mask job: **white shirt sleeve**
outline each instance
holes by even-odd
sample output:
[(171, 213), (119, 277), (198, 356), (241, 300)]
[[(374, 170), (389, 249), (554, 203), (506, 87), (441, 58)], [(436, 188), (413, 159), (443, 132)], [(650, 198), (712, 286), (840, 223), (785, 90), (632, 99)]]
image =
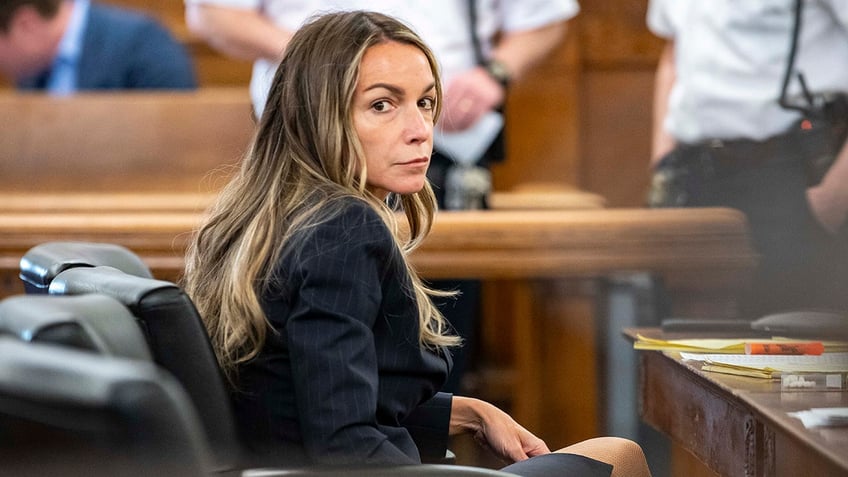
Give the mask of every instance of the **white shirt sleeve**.
[(220, 6), (250, 10), (259, 10), (262, 4), (263, 0), (184, 0), (186, 4), (212, 4)]
[(669, 39), (674, 37), (676, 28), (673, 19), (672, 9), (674, 5), (675, 0), (650, 0), (647, 13), (647, 25), (650, 30), (658, 36)]
[(506, 31), (515, 31), (530, 30), (574, 17), (579, 11), (579, 5), (576, 0), (500, 0), (500, 7), (502, 18), (502, 28)]

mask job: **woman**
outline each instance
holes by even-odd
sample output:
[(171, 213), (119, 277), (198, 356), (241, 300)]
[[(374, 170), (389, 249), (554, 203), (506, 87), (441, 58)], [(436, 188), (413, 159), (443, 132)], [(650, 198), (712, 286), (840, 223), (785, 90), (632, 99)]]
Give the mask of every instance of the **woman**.
[[(528, 467), (541, 467), (544, 475), (573, 467), (577, 475), (610, 475), (610, 465), (580, 454), (612, 462), (612, 475), (648, 475), (641, 449), (629, 440), (606, 438), (578, 443), (571, 454), (551, 454), (546, 445), (497, 408), (483, 401), (436, 392), (447, 377), (450, 364), (448, 348), (460, 343), (430, 299), (439, 294), (425, 286), (407, 262), (407, 254), (428, 234), (435, 211), (434, 196), (425, 178), (442, 94), (435, 58), (419, 38), (404, 25), (387, 16), (363, 11), (323, 15), (304, 26), (293, 38), (278, 69), (254, 141), (240, 169), (221, 194), (195, 238), (188, 255), (185, 285), (205, 320), (221, 366), (233, 386), (234, 405), (244, 440), (260, 455), (278, 458), (281, 463), (382, 464), (415, 463), (444, 455), (448, 435), (469, 431), (506, 461), (519, 463), (506, 469), (529, 476)], [(410, 227), (402, 234), (394, 211), (401, 208)]]

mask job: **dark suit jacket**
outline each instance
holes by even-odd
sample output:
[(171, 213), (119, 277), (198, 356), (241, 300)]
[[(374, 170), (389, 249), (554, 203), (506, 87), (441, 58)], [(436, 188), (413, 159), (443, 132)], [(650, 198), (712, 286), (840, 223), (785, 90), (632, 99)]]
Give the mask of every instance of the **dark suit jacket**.
[[(183, 47), (169, 33), (166, 29), (149, 17), (127, 10), (92, 3), (89, 9), (87, 23), (83, 36), (78, 69), (77, 87), (81, 90), (124, 89), (191, 89), (197, 86), (192, 60)], [(43, 79), (40, 75), (22, 82), (18, 86), (24, 89), (44, 89)]]
[(390, 233), (376, 212), (360, 200), (347, 198), (334, 203), (337, 215), (306, 233), (305, 246), (280, 258), (276, 268), (278, 279), (265, 296), (263, 306), (276, 334), (271, 334), (259, 356), (239, 371), (239, 389), (234, 396), (235, 409), (242, 435), (258, 453), (276, 456), (287, 465), (297, 461), (328, 463), (417, 463), (424, 457), (444, 457), (446, 448), (452, 395), (437, 392), (446, 379), (450, 364), (447, 352), (422, 349), (418, 344), (419, 324), (409, 278), (401, 260), (401, 254)]

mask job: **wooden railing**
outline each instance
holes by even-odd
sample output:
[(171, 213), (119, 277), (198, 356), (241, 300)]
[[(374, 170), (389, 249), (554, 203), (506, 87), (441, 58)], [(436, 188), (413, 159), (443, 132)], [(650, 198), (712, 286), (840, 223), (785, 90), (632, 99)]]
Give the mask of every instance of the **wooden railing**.
[[(746, 281), (745, 273), (752, 265), (753, 256), (749, 245), (744, 218), (737, 212), (726, 209), (703, 209), (695, 211), (684, 209), (598, 209), (567, 211), (482, 211), (440, 212), (431, 235), (412, 256), (417, 269), (428, 278), (549, 278), (594, 277), (620, 271), (649, 271), (667, 275), (671, 284), (691, 282), (706, 288), (721, 287), (733, 289)], [(87, 240), (119, 243), (129, 247), (151, 262), (158, 273), (171, 279), (180, 273), (186, 240), (199, 221), (198, 209), (192, 205), (200, 196), (150, 195), (145, 200), (150, 210), (135, 202), (122, 210), (64, 211), (58, 203), (44, 212), (0, 208), (0, 253), (4, 269), (17, 267), (16, 261), (29, 248), (39, 243), (52, 240)], [(160, 201), (173, 199), (186, 205), (184, 210), (161, 212)], [(82, 196), (95, 202), (94, 196)], [(28, 204), (25, 194), (21, 199)]]

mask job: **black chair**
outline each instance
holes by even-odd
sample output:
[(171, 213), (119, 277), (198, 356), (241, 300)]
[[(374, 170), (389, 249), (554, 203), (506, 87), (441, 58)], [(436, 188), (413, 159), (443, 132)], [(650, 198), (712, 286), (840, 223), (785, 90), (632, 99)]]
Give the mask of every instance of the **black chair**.
[[(81, 266), (69, 268), (51, 277), (30, 277), (34, 282), (47, 284), (50, 295), (69, 295), (102, 294), (115, 298), (130, 310), (144, 330), (154, 361), (172, 374), (183, 386), (194, 405), (213, 453), (215, 470), (224, 471), (249, 467), (249, 462), (245, 462), (235, 429), (234, 418), (224, 380), (200, 317), (191, 299), (176, 284), (128, 274), (111, 266)], [(510, 475), (497, 471), (450, 465), (424, 465), (404, 467), (374, 468), (361, 469), (361, 475), (365, 475), (498, 476)], [(355, 475), (356, 469), (316, 469), (284, 470), (274, 469), (244, 471), (248, 473), (264, 472), (268, 475), (327, 475)], [(40, 258), (61, 255), (55, 251), (47, 254), (31, 255), (28, 251), (26, 263), (30, 266), (20, 273), (30, 275), (55, 269), (50, 263), (38, 262)], [(100, 244), (85, 244), (90, 254)], [(73, 256), (66, 243), (61, 250)], [(104, 264), (103, 255), (96, 254), (98, 263)], [(51, 244), (45, 244), (43, 248), (50, 248)]]
[(26, 343), (7, 336), (0, 338), (0, 464), (4, 475), (27, 476), (126, 476), (161, 475), (204, 476), (206, 448), (194, 411), (181, 387), (169, 374), (161, 371), (149, 361), (125, 359), (41, 343)]
[(51, 343), (91, 351), (103, 355), (152, 362), (152, 357), (141, 329), (128, 309), (115, 299), (104, 295), (91, 294), (67, 297), (40, 295), (10, 297), (0, 302), (0, 334), (11, 335), (25, 342)]
[(198, 414), (213, 453), (215, 468), (221, 471), (232, 470), (241, 467), (240, 446), (237, 435), (228, 393), (205, 329), (195, 307), (187, 295), (174, 283), (130, 275), (109, 266), (70, 268), (56, 275), (49, 284), (49, 294), (54, 295), (104, 294), (117, 300), (132, 312), (144, 332), (154, 361), (173, 375), (186, 391)]
[(137, 255), (128, 249), (119, 245), (107, 243), (81, 242), (63, 242), (58, 241), (40, 244), (27, 251), (20, 261), (20, 277), (24, 284), (26, 293), (31, 294), (41, 293), (46, 295), (49, 284), (56, 275), (67, 269), (77, 267), (90, 267), (102, 265), (114, 267), (129, 274), (149, 278), (153, 277), (148, 267)]

